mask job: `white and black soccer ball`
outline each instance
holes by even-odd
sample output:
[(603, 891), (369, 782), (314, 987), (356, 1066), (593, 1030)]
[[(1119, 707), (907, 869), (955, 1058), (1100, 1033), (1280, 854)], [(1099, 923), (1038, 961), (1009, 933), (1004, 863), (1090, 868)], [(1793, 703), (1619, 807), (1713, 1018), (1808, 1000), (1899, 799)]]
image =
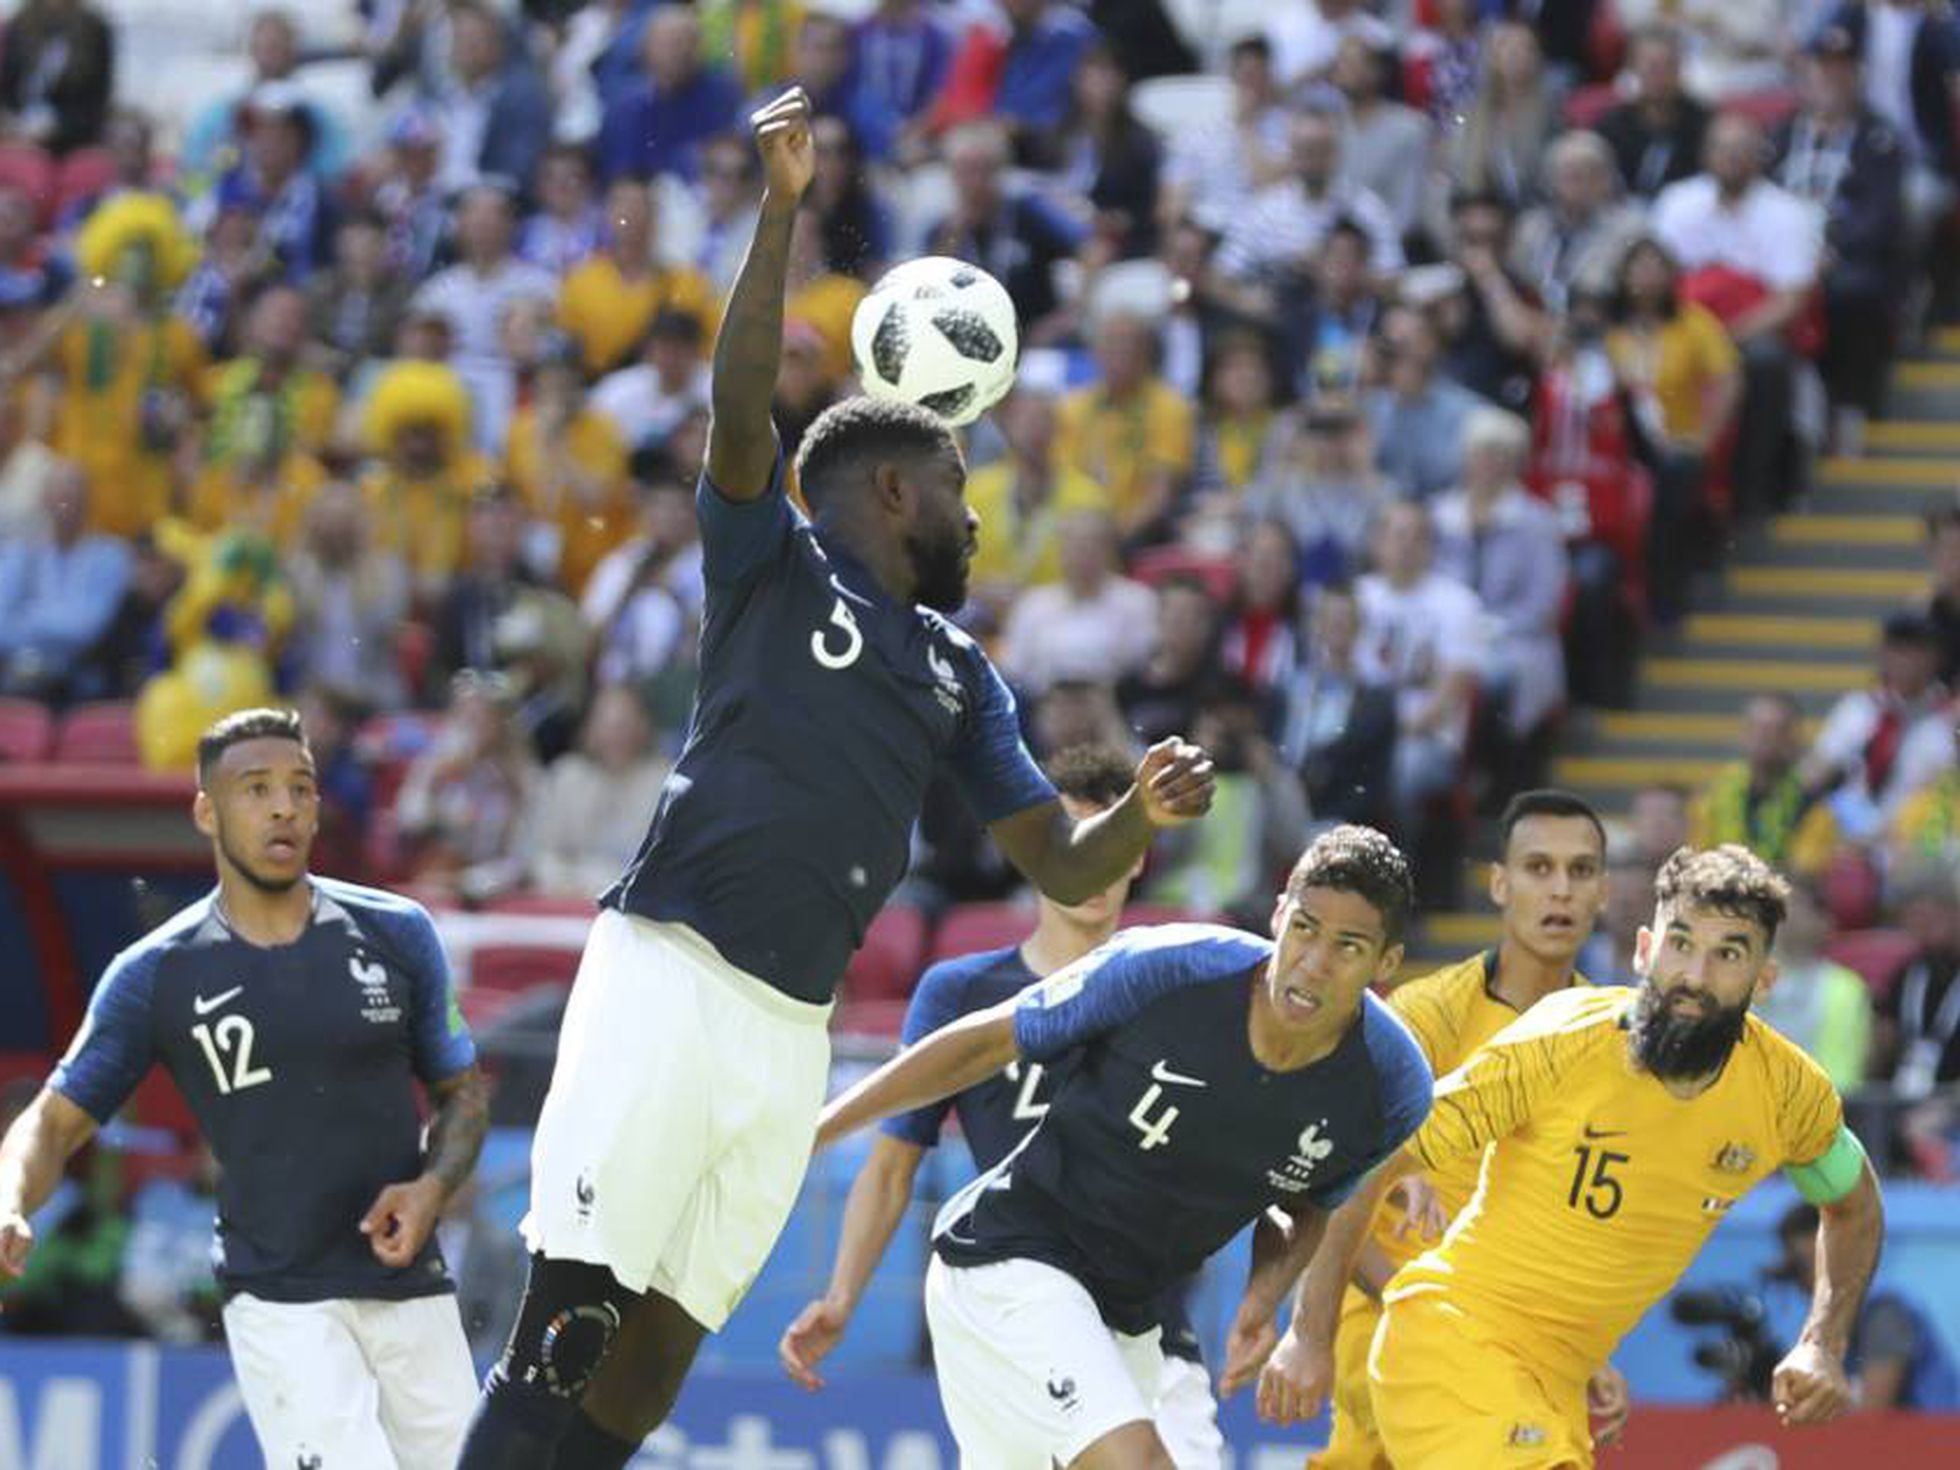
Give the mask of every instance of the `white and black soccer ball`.
[(856, 308), (852, 324), (852, 342), (859, 377), (867, 395), (918, 403), (955, 426), (969, 424), (1004, 397), (1014, 381), (1019, 335), (1012, 300), (996, 278), (973, 264), (946, 257), (925, 257), (900, 264), (886, 273)]

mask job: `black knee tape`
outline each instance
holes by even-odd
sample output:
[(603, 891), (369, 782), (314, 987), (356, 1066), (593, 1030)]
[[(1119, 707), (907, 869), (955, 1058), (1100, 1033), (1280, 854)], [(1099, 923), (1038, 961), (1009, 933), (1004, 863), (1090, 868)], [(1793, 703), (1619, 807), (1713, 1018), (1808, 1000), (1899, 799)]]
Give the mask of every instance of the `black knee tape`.
[(535, 1256), (519, 1319), (492, 1377), (509, 1385), (541, 1392), (575, 1404), (582, 1396), (616, 1338), (631, 1296), (604, 1267), (577, 1262), (550, 1261)]

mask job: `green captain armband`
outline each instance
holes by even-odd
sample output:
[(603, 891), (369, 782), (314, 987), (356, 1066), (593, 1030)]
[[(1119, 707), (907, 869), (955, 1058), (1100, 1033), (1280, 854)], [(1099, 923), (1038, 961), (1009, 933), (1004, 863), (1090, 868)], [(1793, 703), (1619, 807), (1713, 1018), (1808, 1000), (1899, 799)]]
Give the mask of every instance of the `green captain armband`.
[(1856, 1186), (1866, 1166), (1868, 1156), (1858, 1138), (1841, 1122), (1832, 1143), (1821, 1156), (1808, 1163), (1786, 1165), (1782, 1171), (1806, 1201), (1818, 1207), (1843, 1199)]

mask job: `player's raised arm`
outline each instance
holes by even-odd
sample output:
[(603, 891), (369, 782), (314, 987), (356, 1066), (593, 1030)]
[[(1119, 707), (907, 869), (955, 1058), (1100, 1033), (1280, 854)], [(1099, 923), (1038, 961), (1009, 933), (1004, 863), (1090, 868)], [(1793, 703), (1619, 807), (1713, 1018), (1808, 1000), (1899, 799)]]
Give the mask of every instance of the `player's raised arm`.
[(823, 1296), (809, 1303), (785, 1332), (779, 1343), (779, 1359), (787, 1375), (810, 1391), (825, 1386), (816, 1366), (839, 1342), (912, 1199), (914, 1182), (925, 1151), (915, 1143), (882, 1135), (875, 1140), (870, 1157), (853, 1182), (844, 1211), (839, 1242), (830, 1280)]
[(1204, 750), (1180, 739), (1168, 739), (1149, 748), (1138, 766), (1135, 786), (1117, 805), (1079, 822), (1069, 818), (1058, 800), (1032, 807), (992, 823), (988, 832), (1015, 867), (1053, 901), (1064, 904), (1082, 903), (1120, 878), (1142, 857), (1156, 831), (1195, 820), (1209, 810), (1215, 787), (1213, 763)]
[(821, 1116), (814, 1146), (821, 1149), (864, 1127), (956, 1094), (1004, 1068), (1016, 1056), (1015, 1017), (1019, 997), (961, 1018), (900, 1053), (826, 1106)]
[(796, 208), (814, 173), (814, 154), (807, 97), (799, 86), (753, 114), (751, 120), (762, 162), (765, 188), (753, 239), (733, 287), (715, 345), (711, 389), (712, 416), (706, 460), (708, 477), (725, 497), (738, 501), (755, 499), (768, 490), (778, 451), (771, 411), (780, 362), (788, 254)]
[[(1877, 1179), (1850, 1131), (1841, 1130), (1831, 1150), (1814, 1164), (1791, 1171), (1799, 1189), (1819, 1208), (1820, 1225), (1816, 1247), (1816, 1271), (1810, 1311), (1796, 1344), (1775, 1368), (1771, 1400), (1784, 1423), (1791, 1426), (1829, 1422), (1851, 1406), (1852, 1390), (1843, 1365), (1850, 1338), (1878, 1260), (1883, 1234), (1883, 1203)], [(1849, 1187), (1831, 1198), (1833, 1166), (1852, 1161), (1856, 1170)]]
[(43, 1088), (0, 1140), (0, 1278), (16, 1277), (23, 1271), (34, 1240), (28, 1219), (52, 1194), (70, 1157), (94, 1135), (97, 1122), (83, 1109), (51, 1088)]

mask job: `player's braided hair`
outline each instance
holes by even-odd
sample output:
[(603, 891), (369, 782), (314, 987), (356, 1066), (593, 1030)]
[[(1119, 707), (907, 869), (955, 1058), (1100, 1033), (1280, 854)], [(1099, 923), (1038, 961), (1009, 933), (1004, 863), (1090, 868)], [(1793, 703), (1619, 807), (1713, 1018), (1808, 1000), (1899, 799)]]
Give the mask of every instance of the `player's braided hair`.
[(1135, 781), (1133, 762), (1125, 752), (1106, 744), (1079, 744), (1062, 749), (1046, 763), (1045, 770), (1059, 794), (1100, 807), (1113, 806), (1123, 798)]
[(1684, 905), (1705, 908), (1758, 924), (1765, 932), (1766, 942), (1772, 941), (1786, 916), (1791, 886), (1762, 859), (1742, 845), (1728, 844), (1701, 850), (1680, 847), (1664, 862), (1655, 881), (1656, 902), (1661, 909), (1674, 909)]
[(245, 741), (264, 738), (279, 738), (291, 740), (304, 746), (307, 742), (301, 718), (295, 711), (271, 708), (253, 708), (236, 712), (221, 719), (206, 729), (200, 738), (197, 750), (197, 766), (200, 782), (205, 782), (226, 750)]
[(798, 484), (805, 501), (814, 511), (839, 490), (863, 478), (874, 461), (958, 454), (957, 445), (947, 424), (929, 409), (904, 401), (857, 396), (842, 401), (824, 410), (804, 433), (796, 457)]
[(1416, 902), (1412, 873), (1407, 857), (1386, 834), (1369, 827), (1350, 824), (1333, 827), (1316, 838), (1298, 860), (1288, 880), (1287, 895), (1297, 898), (1309, 888), (1321, 887), (1356, 894), (1374, 907), (1381, 919), (1388, 944), (1400, 942)]

